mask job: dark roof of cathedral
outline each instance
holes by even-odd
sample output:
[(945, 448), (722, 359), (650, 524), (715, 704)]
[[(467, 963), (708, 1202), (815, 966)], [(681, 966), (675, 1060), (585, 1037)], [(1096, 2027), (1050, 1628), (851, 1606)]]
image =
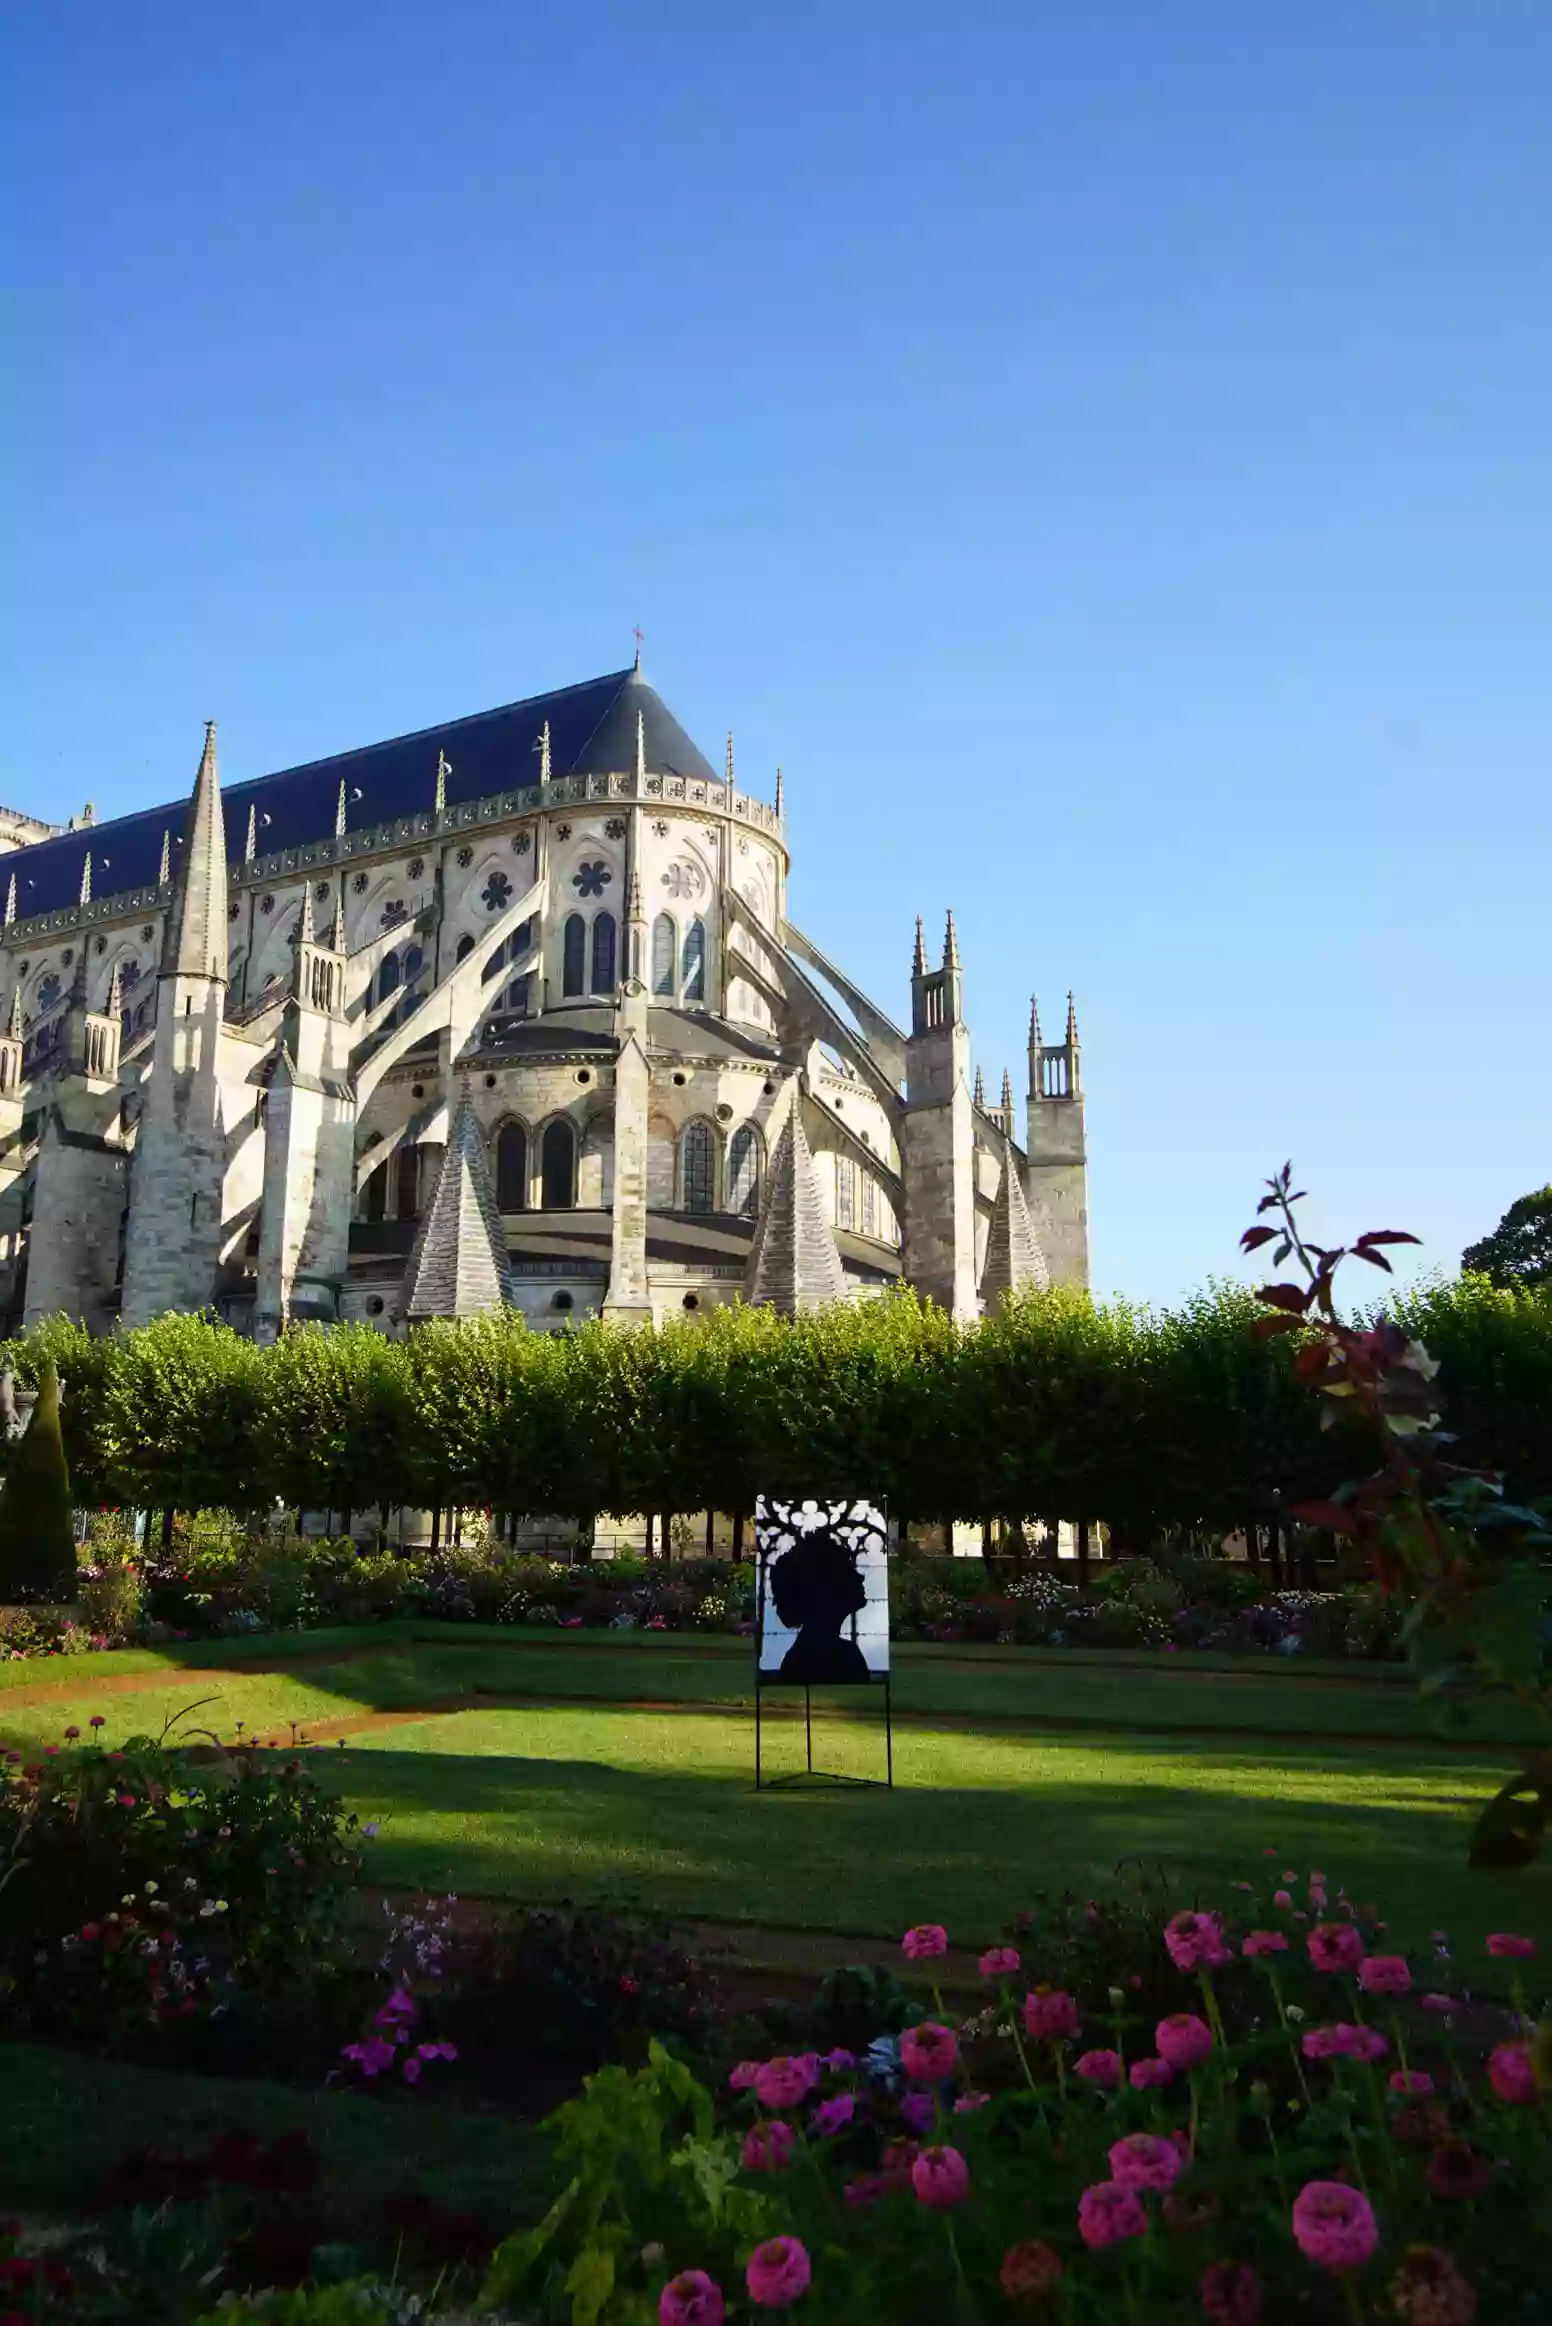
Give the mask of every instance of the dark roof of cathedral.
[[(718, 783), (720, 778), (640, 671), (629, 669), (222, 789), (228, 861), (240, 868), (251, 806), (257, 810), (257, 851), (261, 856), (326, 840), (335, 833), (340, 782), (345, 783), (347, 830), (360, 830), (433, 809), (439, 754), (447, 757), (446, 801), (449, 806), (538, 782), (540, 730), (550, 723), (552, 777), (630, 771), (636, 764), (638, 712), (643, 722), (648, 769)], [(17, 918), (73, 907), (80, 899), (84, 857), (92, 855), (92, 890), (98, 898), (157, 885), (164, 834), (170, 832), (176, 856), (190, 807), (186, 792), (174, 802), (69, 832), (14, 852), (6, 868), (17, 876)]]

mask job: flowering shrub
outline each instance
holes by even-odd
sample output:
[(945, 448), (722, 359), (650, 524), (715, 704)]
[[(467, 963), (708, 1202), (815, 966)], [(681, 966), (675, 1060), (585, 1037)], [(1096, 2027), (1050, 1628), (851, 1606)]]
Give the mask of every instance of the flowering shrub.
[[(529, 1909), (445, 1935), (439, 1956), (446, 1991), (438, 2022), (487, 2067), (546, 2059), (590, 2067), (606, 2060), (643, 2057), (650, 2033), (693, 2045), (705, 2041), (712, 2024), (717, 1993), (709, 1969), (665, 1918), (627, 1908), (564, 1905)], [(400, 1953), (400, 1967), (407, 1978), (411, 1969)]]
[[(1062, 2317), (1252, 2326), (1279, 2318), (1397, 2318), (1453, 2326), (1535, 2318), (1552, 2215), (1552, 2023), (1538, 2033), (1525, 2013), (1534, 1949), (1519, 1933), (1494, 1933), (1495, 1953), (1513, 1968), (1517, 1997), (1485, 2062), (1453, 1999), (1414, 1996), (1439, 1966), (1410, 1963), (1325, 1875), (1296, 1876), (1273, 1866), (1228, 1909), (1179, 1912), (1147, 1931), (1147, 1969), (1106, 1987), (1053, 1985), (1037, 1953), (995, 1946), (980, 1961), (994, 2004), (958, 2027), (927, 2021), (868, 2052), (801, 2053), (738, 2063), (719, 2103), (658, 2043), (637, 2075), (606, 2069), (555, 2121), (569, 2187), (543, 2223), (498, 2250), (483, 2297), (536, 2322), (576, 2317), (693, 2326), (771, 2311), (832, 2326), (984, 2316), (1058, 2297)], [(939, 1925), (908, 1931), (902, 1954), (930, 1978), (948, 1940)], [(1135, 1998), (1157, 1988), (1169, 2007), (1156, 2014)]]

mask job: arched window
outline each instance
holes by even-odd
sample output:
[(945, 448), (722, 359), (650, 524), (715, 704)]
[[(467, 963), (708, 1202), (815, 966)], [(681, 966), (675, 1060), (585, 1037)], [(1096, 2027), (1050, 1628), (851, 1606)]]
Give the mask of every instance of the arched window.
[(751, 1217), (757, 1213), (759, 1198), (759, 1137), (752, 1127), (744, 1125), (734, 1133), (729, 1148), (727, 1210), (735, 1215)]
[(377, 979), (376, 999), (379, 1004), (400, 988), (401, 979), (401, 962), (397, 950), (390, 950), (380, 961)]
[(682, 998), (688, 1002), (704, 1002), (705, 994), (706, 934), (704, 921), (697, 916), (692, 922), (685, 936), (683, 952)]
[(363, 1194), (363, 1215), (368, 1222), (381, 1222), (385, 1216), (388, 1174), (388, 1167), (386, 1161), (376, 1167), (367, 1180)]
[(682, 1202), (685, 1211), (708, 1214), (714, 1207), (714, 1143), (710, 1125), (703, 1121), (694, 1121), (685, 1128), (681, 1143)]
[(459, 940), (455, 950), (455, 964), (463, 961), (474, 950), (474, 940), (472, 934), (465, 934)]
[(608, 994), (613, 992), (616, 984), (616, 924), (614, 916), (608, 912), (601, 912), (594, 920), (592, 932), (592, 966), (591, 989), (594, 994)]
[(396, 1162), (396, 1213), (401, 1221), (417, 1219), (419, 1211), (420, 1150), (413, 1144), (401, 1147)]
[(870, 1172), (864, 1172), (862, 1180), (862, 1234), (876, 1238), (879, 1232), (878, 1221), (878, 1187)]
[(580, 996), (584, 991), (585, 981), (586, 925), (582, 914), (572, 913), (565, 921), (563, 933), (563, 995), (567, 997)]
[(576, 1145), (573, 1127), (566, 1118), (556, 1118), (545, 1130), (541, 1153), (542, 1200), (545, 1209), (571, 1209), (574, 1203)]
[(496, 1188), (498, 1209), (503, 1213), (520, 1211), (527, 1208), (527, 1146), (525, 1130), (521, 1124), (510, 1122), (503, 1126), (498, 1138), (496, 1156)]
[(856, 1224), (856, 1202), (855, 1197), (856, 1167), (848, 1157), (836, 1156), (836, 1179), (837, 1193), (836, 1224), (839, 1229), (852, 1230)]
[(677, 945), (676, 926), (671, 915), (664, 913), (658, 916), (654, 924), (652, 940), (652, 964), (651, 985), (653, 995), (672, 998), (674, 994)]
[(424, 965), (424, 953), (421, 945), (413, 944), (406, 949), (403, 965), (403, 981), (406, 986), (412, 985)]

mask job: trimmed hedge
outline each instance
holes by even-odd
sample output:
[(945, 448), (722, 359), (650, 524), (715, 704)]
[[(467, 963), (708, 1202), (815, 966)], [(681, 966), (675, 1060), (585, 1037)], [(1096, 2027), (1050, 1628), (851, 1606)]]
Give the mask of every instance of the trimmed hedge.
[[(561, 1334), (531, 1333), (515, 1314), (424, 1326), (397, 1343), (363, 1326), (302, 1327), (265, 1349), (206, 1319), (176, 1316), (103, 1340), (57, 1317), (4, 1352), (23, 1378), (37, 1380), (50, 1359), (66, 1382), (64, 1441), (79, 1501), (167, 1510), (474, 1506), (589, 1520), (604, 1511), (749, 1510), (759, 1491), (879, 1495), (903, 1518), (1060, 1518), (1104, 1522), (1118, 1551), (1210, 1540), (1330, 1488), (1368, 1460), (1321, 1425), (1320, 1405), (1292, 1379), (1290, 1344), (1254, 1338), (1255, 1300), (1241, 1288), (1218, 1287), (1165, 1315), (1055, 1290), (965, 1329), (908, 1293), (795, 1320), (741, 1307), (630, 1334), (592, 1322)], [(1441, 1359), (1446, 1418), (1468, 1458), (1504, 1472), (1516, 1498), (1552, 1494), (1552, 1294), (1502, 1291), (1472, 1278), (1409, 1295), (1397, 1312)]]

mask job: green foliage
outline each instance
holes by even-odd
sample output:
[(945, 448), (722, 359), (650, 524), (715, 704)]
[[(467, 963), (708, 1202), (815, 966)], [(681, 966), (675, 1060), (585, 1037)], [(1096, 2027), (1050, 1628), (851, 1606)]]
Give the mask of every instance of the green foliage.
[(1552, 1282), (1552, 1184), (1518, 1198), (1509, 1208), (1494, 1231), (1462, 1253), (1462, 1273), (1483, 1276), (1499, 1289), (1528, 1289)]
[(41, 1603), (73, 1599), (76, 1592), (76, 1557), (71, 1490), (61, 1432), (59, 1385), (52, 1357), (45, 1355), (38, 1366), (38, 1399), (28, 1427), (12, 1453), (0, 1502), (0, 1602)]
[(102, 1402), (103, 1465), (123, 1502), (145, 1509), (247, 1509), (263, 1495), (257, 1428), (265, 1364), (255, 1344), (202, 1316), (168, 1314), (114, 1341)]

